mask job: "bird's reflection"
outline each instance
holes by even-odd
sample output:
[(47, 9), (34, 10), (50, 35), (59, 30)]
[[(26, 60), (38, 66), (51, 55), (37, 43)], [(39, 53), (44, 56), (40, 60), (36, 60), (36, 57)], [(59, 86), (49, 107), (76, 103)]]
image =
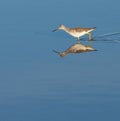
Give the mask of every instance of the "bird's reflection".
[(89, 41), (88, 45), (86, 46), (82, 44), (78, 43), (76, 43), (67, 48), (65, 51), (61, 52), (54, 50), (52, 51), (58, 54), (62, 57), (66, 56), (67, 54), (74, 53), (79, 53), (91, 51), (95, 51), (97, 50), (91, 47), (92, 41)]

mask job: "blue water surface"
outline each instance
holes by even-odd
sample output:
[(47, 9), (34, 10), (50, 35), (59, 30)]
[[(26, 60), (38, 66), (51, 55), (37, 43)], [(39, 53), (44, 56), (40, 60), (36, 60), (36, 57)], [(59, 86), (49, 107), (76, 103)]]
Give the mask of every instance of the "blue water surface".
[[(93, 37), (106, 34), (120, 32), (120, 6), (120, 0), (94, 0), (90, 1), (86, 0), (46, 0), (1, 0), (0, 3), (0, 121), (116, 121), (120, 120), (120, 42), (120, 34), (112, 36), (105, 36), (102, 38), (96, 37), (91, 46), (99, 51), (78, 54), (70, 54), (63, 58), (59, 57), (57, 54), (52, 52), (52, 50), (64, 51), (67, 48), (76, 42), (76, 39), (62, 31), (52, 32), (59, 24), (64, 24), (69, 27), (81, 26), (84, 27), (97, 27), (97, 29), (92, 32)], [(82, 41), (80, 43), (87, 45), (87, 41)], [(87, 40), (87, 35), (83, 36)], [(103, 41), (108, 40), (110, 41)]]

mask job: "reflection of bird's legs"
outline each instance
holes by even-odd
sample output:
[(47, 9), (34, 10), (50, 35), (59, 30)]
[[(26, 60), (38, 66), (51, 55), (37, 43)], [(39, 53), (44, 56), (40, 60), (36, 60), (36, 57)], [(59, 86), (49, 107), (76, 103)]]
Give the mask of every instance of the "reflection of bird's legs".
[(92, 46), (92, 41), (88, 41), (88, 46), (92, 47), (90, 46)]
[(87, 33), (88, 34), (88, 38), (89, 42), (91, 40), (93, 40), (91, 34), (92, 33)]

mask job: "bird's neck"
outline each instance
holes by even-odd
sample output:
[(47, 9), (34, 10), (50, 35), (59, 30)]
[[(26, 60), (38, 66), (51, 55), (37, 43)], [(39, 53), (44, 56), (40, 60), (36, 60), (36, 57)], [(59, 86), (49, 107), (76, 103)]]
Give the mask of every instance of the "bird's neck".
[(67, 32), (69, 31), (69, 28), (65, 27), (64, 28), (63, 30)]

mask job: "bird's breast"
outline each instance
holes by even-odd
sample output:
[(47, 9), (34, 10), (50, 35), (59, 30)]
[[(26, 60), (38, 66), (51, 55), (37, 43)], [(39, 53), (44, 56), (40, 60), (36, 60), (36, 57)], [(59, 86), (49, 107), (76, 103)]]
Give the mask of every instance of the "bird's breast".
[(87, 33), (83, 31), (84, 32), (80, 32), (72, 31), (73, 32), (69, 32), (69, 34), (75, 37), (79, 37), (85, 35)]

